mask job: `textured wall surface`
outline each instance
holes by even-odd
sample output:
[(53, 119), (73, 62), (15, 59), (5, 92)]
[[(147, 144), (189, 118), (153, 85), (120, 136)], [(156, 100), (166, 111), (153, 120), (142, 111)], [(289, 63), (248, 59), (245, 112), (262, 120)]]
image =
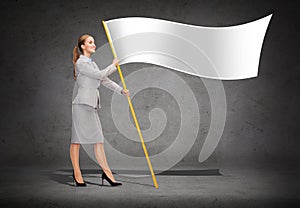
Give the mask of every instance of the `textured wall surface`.
[[(0, 26), (2, 35), (0, 63), (1, 129), (0, 135), (1, 149), (1, 166), (26, 165), (70, 166), (69, 153), (71, 126), (71, 101), (74, 82), (72, 75), (71, 53), (79, 35), (89, 33), (94, 36), (98, 47), (107, 42), (100, 20), (131, 16), (141, 16), (165, 19), (190, 24), (206, 26), (229, 26), (249, 22), (269, 14), (273, 14), (265, 39), (261, 55), (258, 78), (223, 82), (227, 98), (227, 118), (224, 133), (218, 146), (210, 158), (201, 165), (198, 161), (198, 156), (210, 123), (210, 102), (206, 90), (200, 78), (176, 72), (191, 88), (198, 102), (201, 121), (197, 140), (187, 156), (180, 162), (200, 166), (244, 165), (267, 164), (293, 167), (299, 164), (299, 133), (300, 113), (298, 109), (300, 103), (299, 92), (299, 39), (298, 10), (294, 3), (286, 1), (153, 1), (26, 1), (0, 1), (2, 22)], [(149, 88), (135, 95), (133, 101), (142, 129), (149, 128), (148, 114), (152, 108), (159, 107), (164, 110), (168, 119), (165, 131), (155, 140), (148, 143), (150, 155), (161, 151), (171, 144), (180, 124), (180, 116), (177, 112), (178, 106), (172, 96), (165, 92)], [(114, 147), (127, 154), (139, 156), (144, 155), (139, 143), (129, 143), (119, 134), (109, 134), (116, 131), (111, 116), (110, 106), (112, 95), (111, 91), (103, 87), (100, 92), (102, 97), (100, 115), (105, 135)], [(122, 67), (125, 76), (148, 65), (138, 64), (129, 64)], [(117, 82), (121, 82), (116, 72), (111, 78)], [(86, 154), (81, 155), (87, 166), (89, 160)]]

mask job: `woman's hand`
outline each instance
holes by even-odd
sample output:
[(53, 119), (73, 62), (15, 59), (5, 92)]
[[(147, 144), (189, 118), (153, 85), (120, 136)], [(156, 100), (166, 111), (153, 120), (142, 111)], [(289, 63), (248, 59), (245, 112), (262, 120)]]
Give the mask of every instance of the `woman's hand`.
[(130, 94), (129, 90), (125, 89), (127, 90), (123, 89), (121, 93), (124, 95), (126, 95), (128, 98), (130, 95)]
[(115, 59), (113, 59), (112, 65), (113, 63), (116, 67), (119, 63), (119, 61), (116, 57)]

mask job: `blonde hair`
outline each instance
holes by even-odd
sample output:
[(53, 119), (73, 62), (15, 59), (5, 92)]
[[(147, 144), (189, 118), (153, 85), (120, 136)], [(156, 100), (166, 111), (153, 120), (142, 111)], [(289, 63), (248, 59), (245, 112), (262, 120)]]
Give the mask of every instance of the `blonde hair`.
[[(72, 61), (74, 66), (73, 75), (75, 81), (76, 79), (76, 63), (80, 56), (80, 53), (78, 52), (80, 51), (83, 55), (83, 49), (82, 51), (81, 45), (84, 45), (86, 40), (88, 37), (92, 37), (92, 36), (88, 34), (83, 34), (85, 35), (81, 35), (78, 39), (78, 41), (77, 46), (74, 47), (73, 52), (73, 59)], [(78, 50), (79, 49), (79, 51)]]

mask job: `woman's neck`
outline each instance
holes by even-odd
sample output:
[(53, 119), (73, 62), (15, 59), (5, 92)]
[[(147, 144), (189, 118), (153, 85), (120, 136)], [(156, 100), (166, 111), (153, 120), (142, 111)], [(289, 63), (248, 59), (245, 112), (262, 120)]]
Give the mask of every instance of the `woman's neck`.
[(91, 57), (91, 53), (83, 53), (83, 55), (89, 58)]

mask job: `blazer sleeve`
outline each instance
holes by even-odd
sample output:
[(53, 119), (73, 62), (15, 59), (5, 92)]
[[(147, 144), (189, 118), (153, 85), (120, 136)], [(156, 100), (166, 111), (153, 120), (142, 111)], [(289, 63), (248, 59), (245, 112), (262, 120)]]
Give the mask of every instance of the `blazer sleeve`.
[(92, 64), (93, 63), (88, 62), (80, 62), (75, 65), (77, 66), (76, 68), (79, 73), (83, 74), (88, 77), (96, 79), (100, 79), (101, 80), (116, 71), (117, 68), (116, 67), (114, 64), (109, 65), (109, 66), (102, 70), (99, 70), (98, 66), (97, 68), (94, 68)]
[(118, 84), (111, 80), (107, 77), (104, 77), (101, 82), (101, 84), (102, 84), (109, 89), (111, 89), (113, 91), (117, 92), (118, 94), (122, 94), (122, 92), (123, 88), (118, 85)]

